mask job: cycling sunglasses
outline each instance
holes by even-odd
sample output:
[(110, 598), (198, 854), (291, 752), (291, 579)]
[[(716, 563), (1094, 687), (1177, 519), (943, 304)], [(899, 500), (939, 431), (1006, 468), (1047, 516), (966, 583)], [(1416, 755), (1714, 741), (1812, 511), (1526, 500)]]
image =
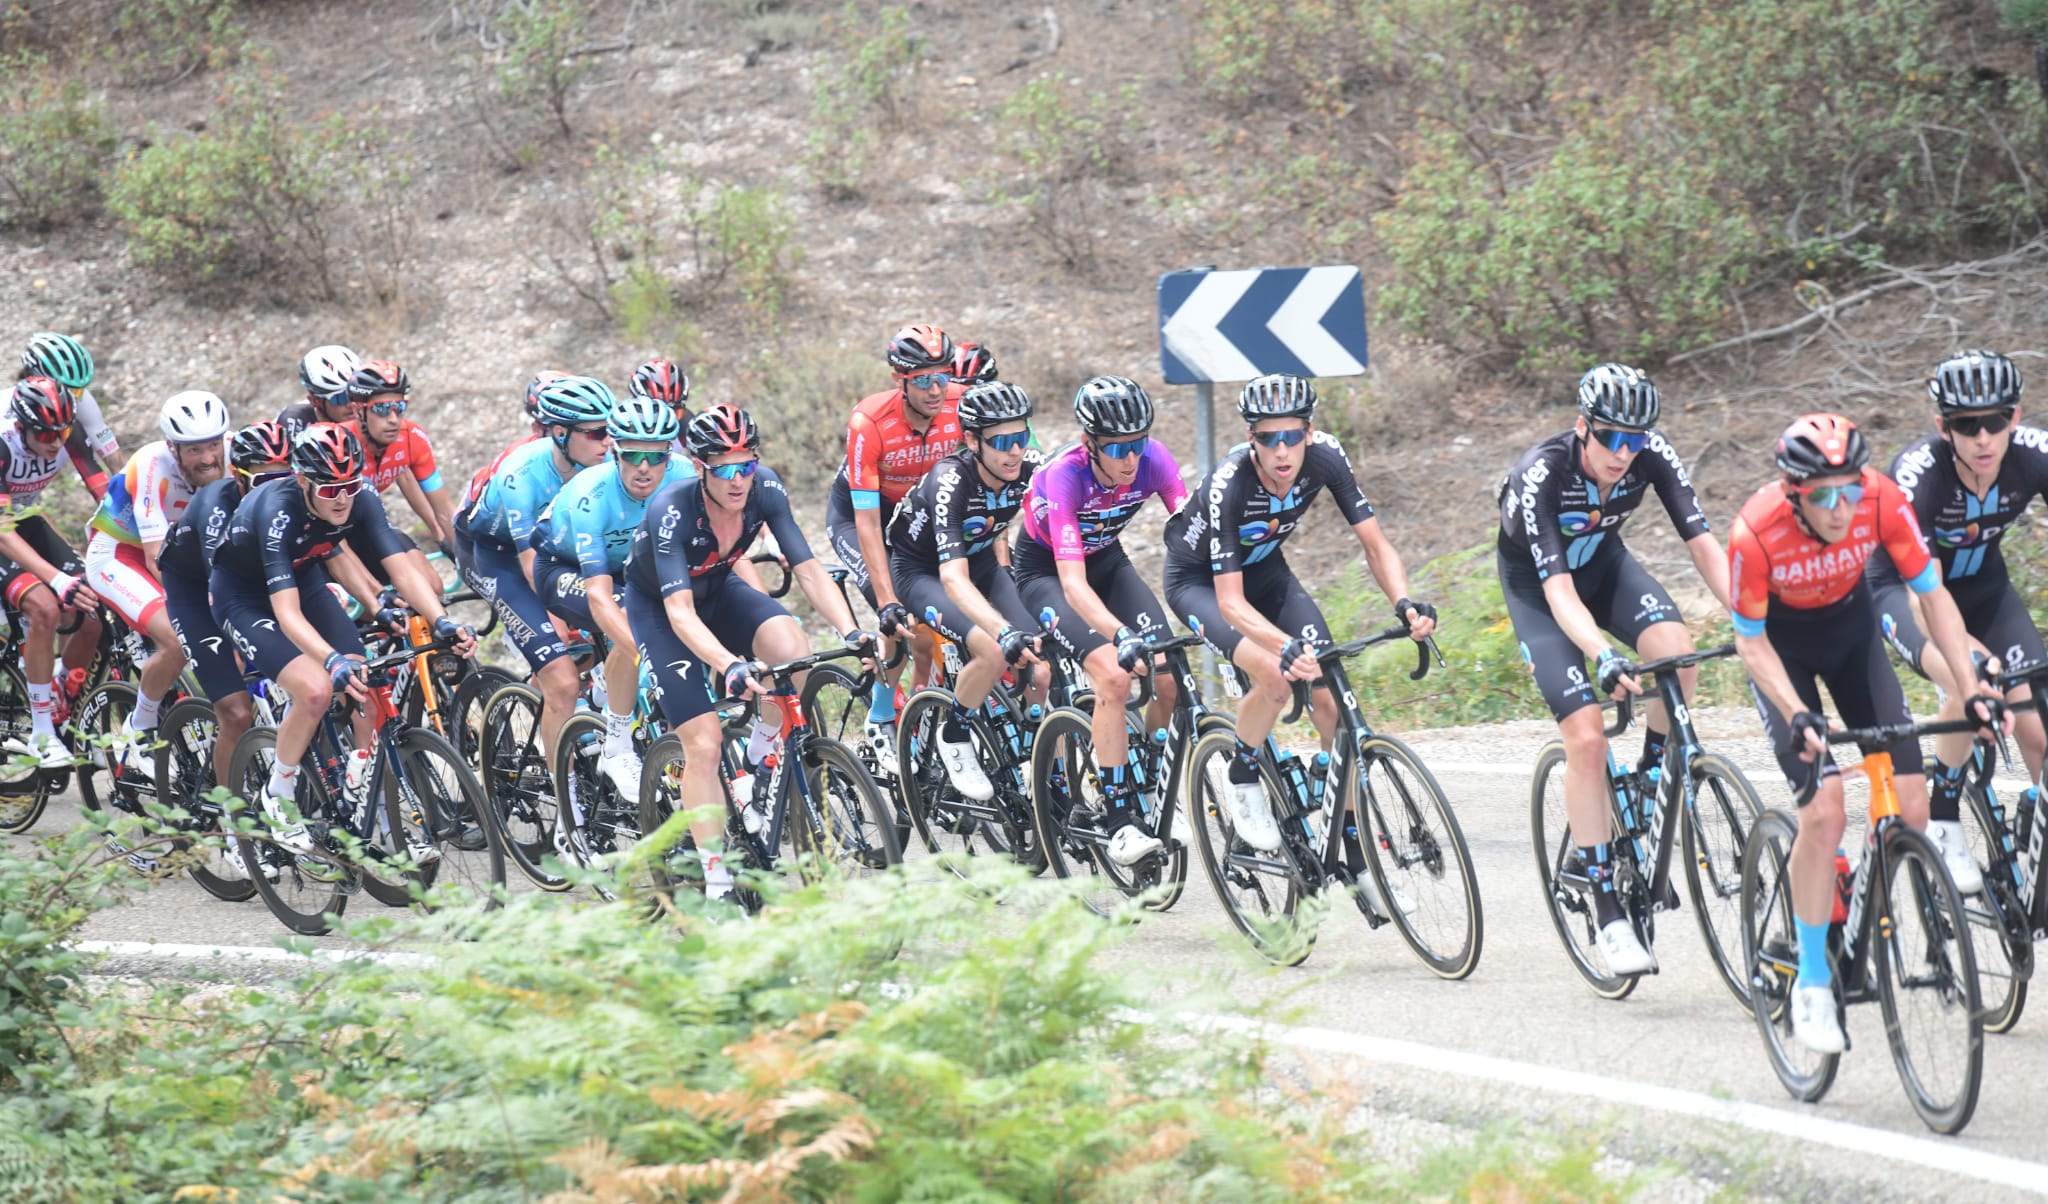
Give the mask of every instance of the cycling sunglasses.
[(574, 434), (584, 436), (597, 441), (605, 441), (609, 436), (607, 426), (599, 425), (600, 426), (576, 427), (569, 428)]
[(369, 413), (380, 417), (406, 414), (409, 402), (403, 400), (398, 401), (380, 402), (368, 404), (364, 407)]
[(950, 385), (952, 378), (951, 374), (947, 372), (931, 372), (905, 377), (906, 384), (910, 387), (920, 389), (928, 389)]
[(1852, 506), (1859, 504), (1865, 493), (1865, 487), (1860, 484), (1845, 484), (1813, 487), (1800, 491), (1808, 502), (1822, 510), (1833, 510), (1845, 501)]
[[(1308, 433), (1305, 427), (1286, 430), (1260, 432), (1252, 431), (1252, 438), (1265, 448), (1291, 447), (1299, 445), (1307, 438)], [(1106, 446), (1104, 452), (1109, 453)]]
[(1142, 454), (1148, 445), (1150, 436), (1140, 436), (1133, 439), (1115, 442), (1106, 442), (1098, 444), (1098, 450), (1102, 455), (1112, 459), (1119, 459)]
[(708, 464), (703, 466), (706, 474), (721, 480), (728, 481), (751, 478), (759, 467), (760, 462), (757, 458), (750, 460), (713, 466)]
[(2013, 423), (2014, 411), (2007, 409), (1986, 414), (1970, 416), (1953, 416), (1944, 420), (1945, 427), (1950, 433), (1967, 437), (1973, 437), (1983, 434), (1996, 434), (2004, 431)]
[(983, 440), (989, 448), (1005, 453), (1019, 451), (1028, 446), (1032, 433), (1028, 430), (999, 435), (984, 435)]
[(286, 466), (259, 473), (248, 474), (249, 488), (253, 488), (269, 482), (294, 475), (291, 468)]
[(1592, 430), (1590, 434), (1592, 439), (1611, 452), (1639, 453), (1646, 446), (1649, 435), (1647, 431), (1633, 431), (1614, 428)]
[(660, 464), (669, 458), (670, 452), (664, 448), (653, 450), (619, 450), (616, 454), (624, 464), (638, 466), (654, 466)]
[(313, 493), (318, 499), (330, 501), (351, 498), (363, 489), (364, 483), (360, 477), (349, 481), (313, 485)]

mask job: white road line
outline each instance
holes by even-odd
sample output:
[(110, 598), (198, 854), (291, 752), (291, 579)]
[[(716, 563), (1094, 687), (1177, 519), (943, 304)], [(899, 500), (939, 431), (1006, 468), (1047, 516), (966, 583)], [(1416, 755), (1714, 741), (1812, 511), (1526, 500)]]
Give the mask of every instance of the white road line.
[[(1709, 1120), (1865, 1155), (1876, 1156), (2048, 1196), (2048, 1165), (1971, 1149), (1966, 1146), (1677, 1089), (1419, 1043), (1315, 1027), (1277, 1027), (1244, 1018), (1213, 1015), (1192, 1017), (1198, 1025), (1241, 1033), (1281, 1045), (1586, 1098)], [(381, 951), (324, 949), (303, 952), (282, 948), (123, 941), (81, 941), (74, 946), (83, 952), (176, 959), (274, 963), (363, 960), (399, 966), (429, 967), (438, 961), (432, 955)], [(1129, 1013), (1127, 1019), (1150, 1021), (1143, 1013)]]
[(1815, 1116), (1808, 1113), (1731, 1100), (1689, 1091), (1388, 1038), (1314, 1027), (1279, 1028), (1237, 1017), (1209, 1016), (1198, 1019), (1218, 1029), (1249, 1034), (1277, 1044), (1597, 1100), (1606, 1104), (1645, 1108), (1732, 1125), (1856, 1153), (1894, 1160), (2041, 1195), (2048, 1195), (2048, 1165), (1971, 1149), (1958, 1143), (1908, 1135)]
[[(1437, 759), (1429, 756), (1425, 747), (1418, 747), (1417, 751), (1431, 771), (1440, 775), (1447, 774), (1515, 777), (1526, 781), (1532, 771), (1534, 758), (1522, 763), (1480, 762)], [(2028, 788), (2031, 783), (2021, 779), (1993, 778), (1993, 784), (2001, 798), (2014, 797)], [(1757, 772), (1776, 767), (1767, 765)]]

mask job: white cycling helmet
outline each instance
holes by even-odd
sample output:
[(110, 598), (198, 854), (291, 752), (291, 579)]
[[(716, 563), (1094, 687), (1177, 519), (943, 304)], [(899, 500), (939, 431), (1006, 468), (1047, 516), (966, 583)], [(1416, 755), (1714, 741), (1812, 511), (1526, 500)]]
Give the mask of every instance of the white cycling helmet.
[(358, 355), (347, 347), (338, 345), (323, 345), (310, 350), (301, 360), (300, 377), (308, 398), (318, 398), (334, 402), (344, 395), (360, 364)]
[(175, 443), (203, 442), (220, 439), (228, 431), (230, 424), (227, 408), (219, 397), (209, 391), (191, 390), (175, 394), (165, 402), (160, 417), (159, 428), (166, 440)]

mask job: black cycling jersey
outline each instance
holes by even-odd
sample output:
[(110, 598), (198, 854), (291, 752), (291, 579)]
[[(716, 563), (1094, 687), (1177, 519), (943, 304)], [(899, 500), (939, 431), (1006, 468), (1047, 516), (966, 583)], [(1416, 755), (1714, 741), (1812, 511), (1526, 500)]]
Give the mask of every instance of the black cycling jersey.
[(1711, 531), (1678, 453), (1658, 431), (1650, 431), (1647, 445), (1604, 498), (1581, 469), (1580, 440), (1570, 429), (1536, 444), (1522, 456), (1501, 486), (1499, 548), (1505, 555), (1533, 564), (1539, 580), (1554, 573), (1577, 571), (1605, 549), (1620, 546), (1619, 529), (1653, 488), (1682, 539), (1689, 540)]
[(932, 572), (949, 560), (971, 556), (993, 547), (1019, 514), (1031, 473), (1028, 464), (1016, 481), (992, 489), (985, 484), (972, 451), (963, 447), (936, 463), (896, 507), (884, 539), (894, 556), (901, 556), (907, 564)]
[(283, 408), (276, 419), (284, 428), (288, 444), (296, 439), (303, 430), (312, 425), (327, 421), (315, 404), (308, 400), (302, 400)]
[(773, 470), (758, 467), (742, 513), (740, 537), (721, 554), (703, 502), (701, 477), (665, 486), (650, 499), (645, 515), (634, 534), (625, 569), (626, 584), (650, 598), (664, 598), (678, 591), (710, 586), (709, 575), (723, 576), (746, 554), (764, 526), (771, 531), (791, 569), (814, 558), (807, 542), (791, 513), (787, 491)]
[[(1995, 480), (1981, 498), (1967, 490), (1959, 477), (1952, 446), (1938, 433), (1928, 433), (1902, 451), (1893, 462), (1891, 474), (1908, 499), (1932, 550), (1940, 562), (1945, 584), (2006, 584), (2008, 575), (2000, 544), (2003, 536), (2017, 522), (2035, 496), (2048, 492), (2048, 430), (2017, 425)], [(1900, 581), (1896, 567), (1881, 548), (1871, 557), (1865, 573), (1876, 586)]]
[(241, 484), (232, 472), (203, 487), (192, 496), (184, 513), (171, 527), (162, 544), (157, 563), (160, 575), (164, 577), (175, 575), (203, 583), (209, 578), (214, 554), (227, 535), (230, 522), (242, 497)]
[(1276, 554), (1318, 495), (1327, 488), (1348, 524), (1354, 525), (1374, 516), (1374, 509), (1359, 485), (1350, 462), (1336, 439), (1326, 432), (1317, 432), (1306, 446), (1295, 484), (1283, 495), (1275, 496), (1266, 489), (1251, 458), (1252, 445), (1244, 443), (1223, 457), (1194, 488), (1188, 501), (1169, 519), (1166, 530), (1167, 564), (1208, 574), (1242, 572)]
[(228, 579), (248, 587), (259, 581), (270, 594), (298, 586), (297, 573), (305, 565), (332, 557), (345, 542), (369, 566), (405, 551), (376, 493), (366, 488), (355, 495), (347, 520), (337, 527), (311, 515), (299, 481), (293, 476), (265, 483), (248, 493), (237, 506), (225, 539), (214, 553), (214, 567)]

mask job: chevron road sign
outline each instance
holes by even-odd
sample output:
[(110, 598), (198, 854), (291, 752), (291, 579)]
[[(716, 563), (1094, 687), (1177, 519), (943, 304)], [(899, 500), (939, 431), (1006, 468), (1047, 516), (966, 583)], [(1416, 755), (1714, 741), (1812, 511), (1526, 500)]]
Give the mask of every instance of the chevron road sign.
[(1287, 373), (1311, 377), (1357, 375), (1366, 371), (1367, 339), (1362, 279), (1356, 266), (1238, 270), (1193, 270), (1163, 274), (1158, 283), (1161, 360), (1165, 382), (1176, 384), (1247, 380), (1268, 373)]

